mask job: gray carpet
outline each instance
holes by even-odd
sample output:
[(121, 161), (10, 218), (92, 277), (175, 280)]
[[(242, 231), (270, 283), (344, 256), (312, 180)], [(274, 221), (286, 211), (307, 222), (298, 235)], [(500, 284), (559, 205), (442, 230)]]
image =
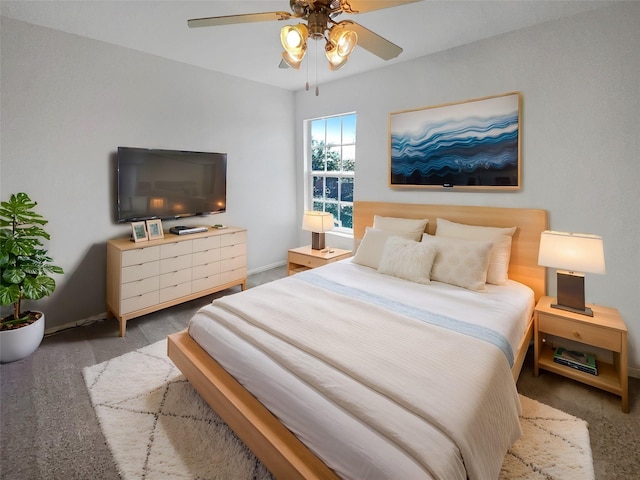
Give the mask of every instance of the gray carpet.
[[(209, 296), (128, 322), (126, 338), (119, 338), (116, 320), (103, 321), (47, 337), (33, 355), (20, 361), (0, 366), (0, 478), (10, 480), (63, 479), (118, 479), (119, 475), (100, 428), (82, 377), (82, 369), (154, 343), (172, 333), (185, 328), (192, 312), (212, 300)], [(543, 371), (538, 378), (533, 377), (531, 350), (518, 383), (519, 393), (586, 420), (589, 424), (596, 479), (640, 479), (640, 380), (630, 378), (630, 414), (620, 412), (620, 398)], [(286, 275), (285, 266), (249, 277), (248, 287)]]

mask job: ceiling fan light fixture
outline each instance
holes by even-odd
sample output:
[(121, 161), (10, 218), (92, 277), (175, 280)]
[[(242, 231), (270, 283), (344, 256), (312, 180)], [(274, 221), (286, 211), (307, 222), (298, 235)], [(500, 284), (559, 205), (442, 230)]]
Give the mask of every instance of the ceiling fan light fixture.
[(334, 25), (329, 32), (329, 40), (335, 47), (339, 56), (344, 57), (348, 57), (354, 49), (357, 43), (357, 34), (355, 31), (348, 29), (349, 22), (341, 22), (341, 23)]
[(296, 70), (300, 68), (301, 63), (305, 53), (306, 53), (306, 48), (302, 53), (302, 55), (298, 57), (290, 54), (289, 52), (285, 51), (282, 52), (282, 57), (285, 63), (290, 67)]
[(342, 56), (338, 54), (338, 50), (337, 46), (333, 45), (328, 41), (325, 48), (325, 54), (329, 63), (329, 67), (331, 71), (337, 70), (343, 67), (347, 62), (349, 58), (348, 56)]
[(280, 36), (282, 45), (286, 52), (288, 52), (293, 57), (302, 59), (306, 50), (306, 43), (309, 33), (307, 26), (301, 23), (296, 25), (287, 25), (282, 28)]

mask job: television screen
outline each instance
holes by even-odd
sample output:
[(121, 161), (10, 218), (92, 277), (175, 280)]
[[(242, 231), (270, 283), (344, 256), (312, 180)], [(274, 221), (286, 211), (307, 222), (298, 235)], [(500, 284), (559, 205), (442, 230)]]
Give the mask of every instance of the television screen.
[(155, 219), (175, 219), (183, 217), (221, 213), (226, 210), (226, 153), (217, 153), (118, 147), (117, 158), (117, 198), (116, 219), (118, 223)]

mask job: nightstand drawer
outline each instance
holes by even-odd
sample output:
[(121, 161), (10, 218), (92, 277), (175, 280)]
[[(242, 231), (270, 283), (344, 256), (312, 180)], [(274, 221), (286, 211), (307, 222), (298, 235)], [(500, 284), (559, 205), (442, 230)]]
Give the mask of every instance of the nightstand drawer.
[(599, 326), (586, 324), (568, 319), (555, 317), (551, 315), (547, 315), (543, 313), (538, 313), (538, 330), (553, 335), (565, 338), (617, 352), (621, 352), (621, 336), (619, 332)]
[(327, 264), (328, 263), (326, 259), (313, 257), (307, 255), (294, 252), (289, 252), (288, 259), (289, 263), (294, 263), (299, 265), (303, 265), (310, 268), (316, 268)]

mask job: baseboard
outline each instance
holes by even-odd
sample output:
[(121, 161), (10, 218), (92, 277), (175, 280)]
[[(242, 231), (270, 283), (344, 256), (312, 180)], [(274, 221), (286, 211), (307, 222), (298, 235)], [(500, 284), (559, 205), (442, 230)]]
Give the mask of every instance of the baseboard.
[(640, 368), (629, 368), (628, 371), (629, 376), (631, 377), (640, 379)]
[(45, 329), (45, 336), (54, 334), (63, 330), (77, 327), (89, 324), (98, 321), (106, 319), (108, 313), (104, 312), (104, 313), (99, 314), (83, 319), (66, 323), (61, 325), (57, 325), (47, 329)]
[(284, 266), (288, 263), (285, 261), (282, 261), (278, 262), (267, 265), (254, 269), (249, 270), (246, 275), (250, 275), (259, 273), (275, 268), (283, 266)]

